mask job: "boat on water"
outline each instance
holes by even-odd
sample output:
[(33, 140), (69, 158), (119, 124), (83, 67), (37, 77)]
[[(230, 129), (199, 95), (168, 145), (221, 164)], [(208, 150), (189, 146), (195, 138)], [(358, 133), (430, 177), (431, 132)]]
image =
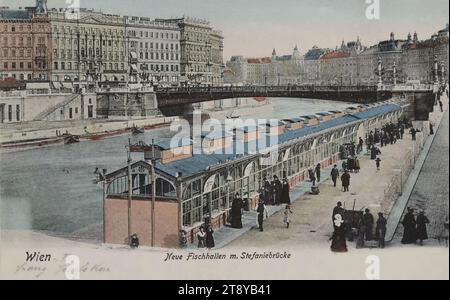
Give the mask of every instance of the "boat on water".
[(64, 144), (68, 145), (69, 144), (79, 143), (80, 141), (79, 136), (72, 135), (68, 135), (64, 137)]
[(240, 118), (240, 116), (234, 115), (233, 116), (234, 112), (233, 110), (231, 113), (232, 114), (227, 115), (226, 118), (227, 119), (236, 119)]
[(142, 127), (135, 127), (137, 126), (131, 128), (132, 134), (143, 134), (145, 131), (146, 130)]

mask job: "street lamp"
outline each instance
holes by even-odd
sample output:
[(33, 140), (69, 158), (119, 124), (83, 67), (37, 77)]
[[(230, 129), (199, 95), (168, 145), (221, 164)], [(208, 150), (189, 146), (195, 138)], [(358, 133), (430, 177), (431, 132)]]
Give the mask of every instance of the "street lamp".
[(231, 183), (233, 181), (233, 177), (230, 175), (228, 175), (226, 179), (227, 194), (226, 203), (226, 209), (229, 209), (230, 205), (230, 190), (229, 192)]

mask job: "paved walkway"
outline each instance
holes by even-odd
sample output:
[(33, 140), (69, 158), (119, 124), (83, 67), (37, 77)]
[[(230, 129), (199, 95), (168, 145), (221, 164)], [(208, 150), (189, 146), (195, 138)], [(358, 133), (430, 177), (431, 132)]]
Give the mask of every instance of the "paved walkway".
[[(219, 249), (224, 247), (233, 241), (240, 237), (247, 232), (255, 228), (259, 228), (258, 226), (257, 219), (258, 213), (255, 211), (251, 211), (247, 212), (243, 212), (242, 221), (243, 229), (236, 229), (229, 227), (223, 227), (219, 230), (215, 231), (214, 236), (216, 247), (214, 248)], [(307, 194), (311, 191), (311, 182), (307, 181), (303, 181), (296, 186), (292, 188), (290, 194), (291, 202), (293, 203), (298, 200), (303, 196)], [(285, 209), (285, 205), (273, 206), (266, 206), (268, 212), (269, 218)], [(322, 182), (327, 181), (330, 177), (331, 170), (333, 166), (322, 169), (321, 178)], [(196, 243), (192, 243), (194, 244), (189, 245), (189, 248), (196, 248)], [(338, 163), (339, 167), (342, 163)]]
[[(343, 193), (340, 187), (334, 188), (330, 179), (322, 182), (320, 186), (321, 193), (317, 195), (312, 195), (302, 192), (309, 183), (305, 182), (294, 188), (291, 199), (295, 199), (292, 206), (293, 214), (293, 221), (290, 228), (286, 229), (283, 223), (283, 214), (275, 212), (272, 217), (265, 221), (264, 232), (259, 232), (248, 227), (242, 230), (247, 232), (234, 241), (229, 237), (219, 231), (217, 233), (219, 247), (229, 244), (230, 247), (274, 247), (279, 248), (308, 246), (329, 247), (329, 239), (333, 230), (331, 219), (332, 211), (337, 202), (341, 201), (348, 209), (352, 209), (355, 202), (354, 210), (362, 210), (368, 207), (374, 216), (380, 211), (384, 211), (390, 207), (385, 205), (385, 189), (398, 174), (398, 169), (402, 167), (405, 161), (405, 153), (411, 150), (414, 144), (409, 134), (405, 134), (404, 139), (397, 142), (396, 144), (381, 148), (381, 170), (377, 171), (374, 162), (367, 156), (360, 156), (361, 170), (359, 174), (351, 174), (351, 184), (349, 193)], [(329, 169), (321, 172), (329, 178)], [(229, 238), (225, 242), (221, 238)]]
[[(447, 109), (443, 114), (437, 106), (430, 118), (436, 125), (441, 120), (439, 127), (435, 131), (435, 135), (430, 138), (426, 145), (430, 150), (422, 153), (420, 168), (416, 168), (414, 176), (411, 176), (412, 184), (408, 188), (408, 193), (403, 196), (396, 204), (400, 206), (397, 211), (397, 218), (403, 217), (405, 212), (405, 207), (411, 207), (417, 210), (424, 210), (431, 223), (427, 226), (429, 238), (425, 243), (427, 245), (445, 245), (445, 238), (448, 240), (449, 231), (444, 229), (444, 223), (447, 218), (448, 221), (449, 207), (449, 162), (448, 158), (449, 144), (449, 113)], [(390, 232), (394, 244), (400, 244), (403, 233), (403, 226), (392, 227)], [(442, 99), (446, 107), (449, 99), (446, 96)]]

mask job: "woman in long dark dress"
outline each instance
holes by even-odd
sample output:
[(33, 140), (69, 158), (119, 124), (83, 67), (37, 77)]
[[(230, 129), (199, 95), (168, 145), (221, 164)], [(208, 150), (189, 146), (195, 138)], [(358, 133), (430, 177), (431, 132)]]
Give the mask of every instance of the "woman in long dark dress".
[(213, 236), (214, 230), (213, 230), (211, 225), (209, 225), (206, 231), (206, 235), (205, 242), (206, 248), (211, 249), (215, 247), (214, 237)]
[(238, 229), (242, 228), (242, 208), (243, 204), (239, 194), (237, 193), (234, 198), (232, 203), (231, 214), (231, 227), (234, 228)]
[(416, 220), (415, 219), (413, 214), (414, 210), (415, 209), (408, 208), (408, 212), (406, 213), (404, 218), (402, 222), (404, 229), (403, 237), (401, 243), (404, 244), (411, 244), (416, 242), (417, 240)]
[(421, 247), (423, 245), (423, 241), (428, 239), (427, 229), (426, 225), (430, 223), (429, 219), (425, 216), (424, 211), (420, 211), (419, 215), (417, 217), (417, 222), (416, 220), (417, 226), (417, 238), (419, 239)]
[(336, 252), (346, 252), (348, 251), (346, 243), (346, 225), (341, 214), (336, 214), (334, 217), (334, 231), (332, 237), (329, 239), (332, 241), (331, 246), (331, 251)]
[(290, 195), (290, 186), (287, 180), (287, 178), (284, 178), (282, 184), (281, 202), (281, 203), (286, 204), (291, 204)]

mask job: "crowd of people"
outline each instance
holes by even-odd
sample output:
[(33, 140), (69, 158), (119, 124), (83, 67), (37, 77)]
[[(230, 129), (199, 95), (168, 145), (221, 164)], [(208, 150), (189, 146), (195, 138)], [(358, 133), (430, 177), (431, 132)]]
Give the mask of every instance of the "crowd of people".
[(416, 217), (414, 214), (415, 210), (412, 208), (407, 208), (407, 212), (404, 217), (401, 223), (402, 223), (404, 229), (403, 236), (401, 243), (404, 244), (414, 244), (418, 241), (421, 246), (423, 245), (423, 241), (428, 239), (427, 226), (431, 221), (425, 216), (425, 212), (421, 209)]

